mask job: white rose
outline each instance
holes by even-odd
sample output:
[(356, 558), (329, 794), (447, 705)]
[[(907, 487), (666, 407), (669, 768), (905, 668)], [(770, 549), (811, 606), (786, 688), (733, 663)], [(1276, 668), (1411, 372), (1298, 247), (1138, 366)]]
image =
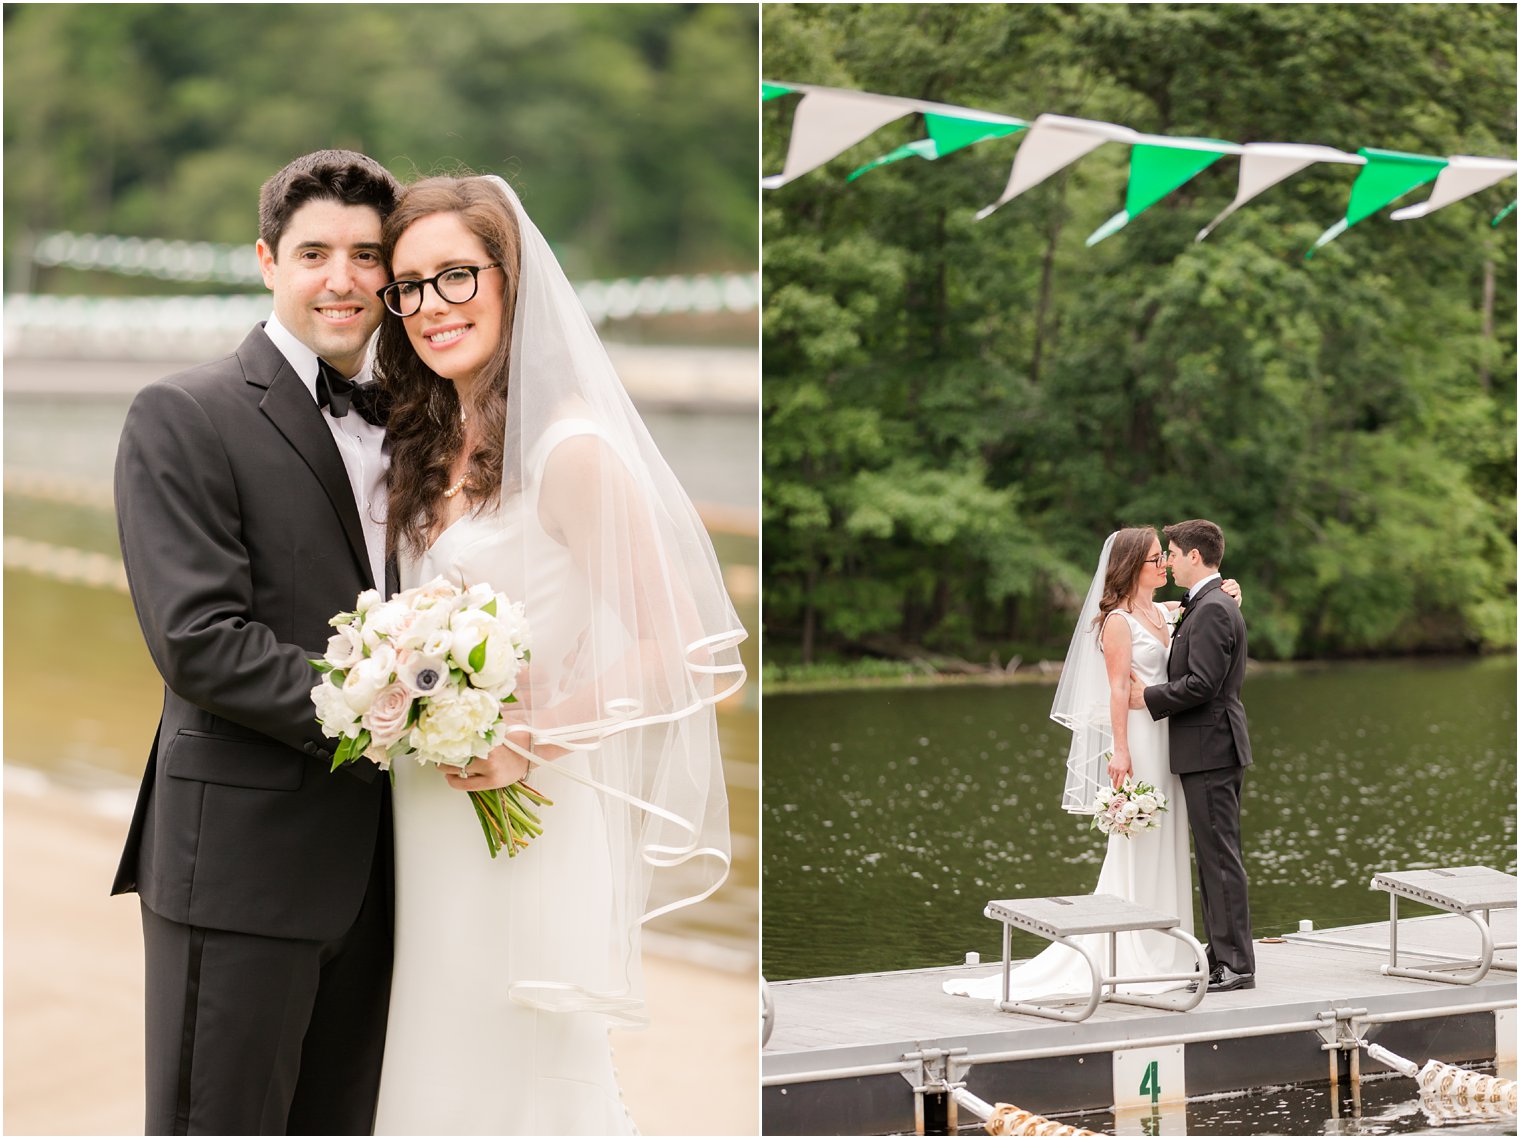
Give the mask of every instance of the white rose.
[(1137, 802), (1141, 811), (1147, 814), (1155, 812), (1157, 808), (1157, 802), (1154, 796), (1148, 794), (1138, 797)]
[(517, 674), (520, 666), (519, 655), (507, 632), (498, 625), (490, 631), (486, 640), (486, 656), (482, 667), (474, 673), (472, 680), (474, 686), (490, 690), (497, 699), (503, 700), (515, 690)]
[(452, 636), (450, 655), (453, 664), (467, 673), (473, 672), (469, 665), (469, 658), (477, 646), (486, 640), (492, 630), (494, 619), (477, 609), (465, 609), (452, 615), (449, 626)]
[(1121, 814), (1127, 820), (1132, 819), (1139, 813), (1140, 807), (1136, 800), (1131, 799), (1125, 802), (1122, 808)]
[(348, 670), (362, 658), (364, 645), (361, 633), (354, 625), (337, 626), (334, 634), (329, 640), (323, 659), (335, 669)]
[(397, 741), (407, 729), (407, 722), (413, 696), (402, 683), (391, 683), (377, 693), (361, 720), (362, 726), (370, 731), (372, 739), (384, 748)]
[(427, 634), (416, 647), (416, 651), (421, 655), (442, 661), (449, 655), (453, 642), (452, 632), (445, 628), (439, 628)]
[(381, 603), (370, 610), (365, 616), (363, 626), (363, 638), (366, 646), (372, 649), (378, 644), (390, 640), (403, 630), (411, 619), (412, 610), (394, 600)]
[(410, 602), (411, 607), (421, 609), (436, 606), (439, 602), (451, 600), (457, 595), (456, 589), (443, 576), (437, 576), (429, 582), (408, 591), (413, 596)]
[(356, 603), (356, 613), (360, 615), (364, 614), (381, 600), (381, 594), (376, 589), (367, 589), (359, 594)]
[(354, 736), (358, 734), (358, 719), (345, 698), (344, 692), (325, 679), (312, 689), (310, 694), (322, 732), (328, 738), (339, 738), (345, 735)]
[(480, 610), (497, 596), (488, 584), (478, 583), (461, 592), (461, 605)]
[(431, 696), (437, 692), (447, 683), (449, 672), (446, 661), (440, 656), (427, 655), (419, 651), (408, 650), (398, 654), (397, 667), (397, 680), (414, 696)]
[(507, 604), (505, 595), (498, 595), (498, 607), (497, 620), (521, 657), (529, 646), (530, 632), (523, 603)]
[(379, 691), (391, 683), (395, 665), (395, 653), (388, 645), (378, 645), (370, 656), (360, 661), (347, 673), (343, 687), (343, 695), (352, 710), (361, 714), (368, 710)]
[(408, 610), (408, 617), (398, 625), (392, 639), (397, 648), (420, 649), (442, 629), (447, 619), (446, 615), (435, 609)]

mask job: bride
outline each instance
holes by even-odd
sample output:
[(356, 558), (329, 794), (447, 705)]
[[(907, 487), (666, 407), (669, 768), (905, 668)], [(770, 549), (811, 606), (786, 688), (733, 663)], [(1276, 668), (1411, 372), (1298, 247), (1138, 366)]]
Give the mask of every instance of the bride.
[[(1172, 624), (1178, 602), (1155, 603), (1152, 593), (1167, 583), (1166, 563), (1157, 534), (1149, 528), (1129, 528), (1109, 535), (1077, 622), (1050, 716), (1073, 731), (1062, 808), (1076, 814), (1092, 814), (1095, 796), (1105, 778), (1117, 786), (1127, 777), (1155, 785), (1168, 800), (1159, 828), (1128, 837), (1112, 834), (1093, 893), (1108, 893), (1180, 918), (1182, 931), (1194, 932), (1188, 819), (1179, 779), (1169, 769), (1168, 720), (1153, 721), (1147, 712), (1129, 710), (1130, 686), (1166, 683)], [(1117, 967), (1110, 959), (1106, 934), (1075, 938), (1093, 951), (1113, 976), (1190, 972), (1197, 965), (1182, 942), (1157, 931), (1133, 931), (1117, 935)], [(1011, 972), (1010, 999), (1017, 1001), (1090, 993), (1092, 984), (1088, 963), (1075, 949), (1053, 944)], [(946, 993), (1000, 1000), (1002, 972), (986, 977), (946, 981)], [(1182, 985), (1182, 981), (1124, 985), (1125, 992), (1154, 993)], [(1232, 579), (1223, 588), (1239, 602), (1239, 587)]]
[[(380, 331), (375, 367), (389, 399), (389, 548), (399, 559), (403, 588), (442, 576), (457, 584), (487, 583), (525, 605), (533, 652), (515, 703), (507, 706), (510, 742), (464, 768), (397, 766), (395, 784), (395, 959), (376, 1132), (424, 1134), (631, 1134), (612, 1066), (608, 1028), (646, 1023), (640, 976), (640, 925), (656, 915), (707, 897), (727, 876), (728, 822), (713, 707), (744, 681), (736, 646), (745, 635), (731, 608), (707, 534), (620, 385), (603, 348), (552, 252), (505, 181), (474, 177), (426, 179), (410, 186), (385, 224), (381, 243), (393, 279), (380, 293), (390, 313)], [(545, 832), (514, 857), (489, 858), (466, 792), (509, 785), (525, 778), (554, 804), (539, 809)]]

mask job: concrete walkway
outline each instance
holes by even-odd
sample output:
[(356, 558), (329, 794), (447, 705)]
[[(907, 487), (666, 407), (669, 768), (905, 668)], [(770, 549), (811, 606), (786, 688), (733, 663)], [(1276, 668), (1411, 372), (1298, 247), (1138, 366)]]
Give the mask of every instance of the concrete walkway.
[[(126, 823), (98, 812), (83, 793), (7, 779), (4, 801), (4, 1134), (124, 1135), (142, 1134), (142, 957), (139, 909), (135, 898), (107, 896)], [(756, 1135), (759, 1125), (757, 980), (651, 956), (646, 959), (646, 977), (653, 1027), (645, 1033), (615, 1033), (616, 1059), (627, 1102), (644, 1135)]]

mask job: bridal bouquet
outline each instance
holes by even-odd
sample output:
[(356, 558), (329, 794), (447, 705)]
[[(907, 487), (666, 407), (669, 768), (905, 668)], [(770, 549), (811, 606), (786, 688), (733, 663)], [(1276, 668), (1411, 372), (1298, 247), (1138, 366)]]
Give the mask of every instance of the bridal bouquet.
[[(383, 601), (374, 589), (358, 595), (355, 611), (336, 614), (329, 622), (335, 631), (322, 658), (310, 662), (324, 677), (310, 692), (324, 736), (340, 740), (334, 752), (332, 770), (365, 757), (387, 772), (393, 760), (413, 758), (416, 762), (465, 766), (503, 742), (503, 708), (514, 701), (518, 672), (529, 659), (529, 630), (522, 606), (481, 583), (462, 590), (441, 577)], [(553, 803), (522, 782), (505, 788), (469, 792), (493, 859), (504, 846), (510, 858), (543, 830), (532, 806)]]
[(1151, 784), (1144, 782), (1135, 783), (1128, 775), (1119, 788), (1106, 784), (1097, 791), (1090, 829), (1097, 829), (1105, 835), (1118, 834), (1127, 838), (1136, 833), (1159, 828), (1161, 821), (1158, 815), (1168, 809), (1166, 796)]

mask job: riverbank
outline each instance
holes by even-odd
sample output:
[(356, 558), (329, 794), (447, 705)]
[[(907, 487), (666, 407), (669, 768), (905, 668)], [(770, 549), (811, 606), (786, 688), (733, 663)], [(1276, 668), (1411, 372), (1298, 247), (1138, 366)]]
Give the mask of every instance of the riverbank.
[[(4, 1132), (8, 1134), (141, 1135), (143, 1019), (141, 928), (135, 899), (107, 896), (126, 824), (119, 812), (102, 811), (87, 791), (62, 788), (26, 772), (7, 768), (4, 801)], [(758, 1133), (758, 1006), (755, 978), (646, 954), (646, 979), (653, 1026), (646, 1032), (613, 1034), (617, 1065), (629, 1108), (645, 1135)]]
[[(762, 675), (764, 691), (767, 696), (869, 690), (916, 689), (943, 687), (1000, 687), (1012, 685), (1053, 685), (1060, 679), (1062, 660), (1014, 661), (1014, 667), (998, 669), (990, 666), (981, 671), (942, 671), (924, 663), (883, 661), (832, 663), (812, 666), (794, 665), (767, 665)], [(1296, 661), (1248, 661), (1248, 675), (1267, 674), (1289, 675), (1347, 667), (1389, 667), (1454, 665), (1484, 660), (1514, 660), (1514, 654), (1448, 655), (1433, 654), (1390, 657), (1321, 659)]]

